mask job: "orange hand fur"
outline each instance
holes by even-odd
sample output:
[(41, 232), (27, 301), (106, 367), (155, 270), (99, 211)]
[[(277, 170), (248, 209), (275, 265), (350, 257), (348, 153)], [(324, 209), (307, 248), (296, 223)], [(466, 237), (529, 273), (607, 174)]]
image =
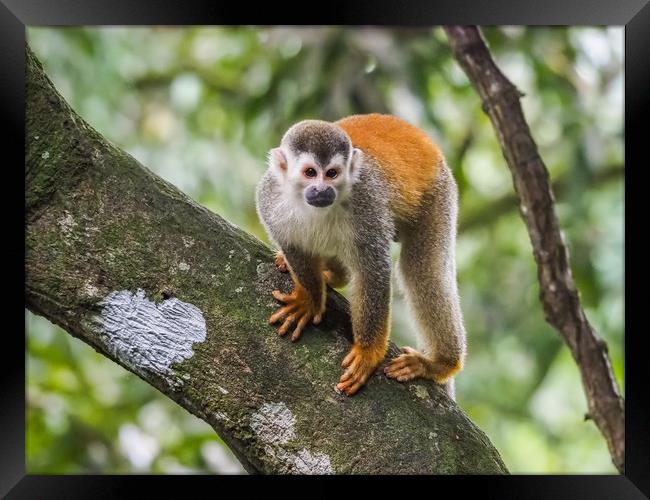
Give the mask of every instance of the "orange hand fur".
[(289, 294), (284, 294), (277, 290), (272, 292), (273, 297), (286, 304), (274, 313), (269, 319), (269, 324), (274, 324), (284, 317), (284, 321), (278, 329), (278, 334), (283, 337), (292, 325), (296, 324), (291, 337), (291, 341), (297, 341), (306, 325), (311, 321), (316, 325), (320, 323), (326, 304), (316, 305), (308, 293), (299, 283), (295, 283), (295, 289)]
[(440, 384), (447, 382), (448, 380), (462, 370), (463, 365), (462, 360), (452, 363), (446, 362), (442, 360), (433, 361), (414, 349), (406, 346), (401, 349), (402, 354), (393, 359), (384, 370), (386, 375), (401, 382), (409, 381), (415, 378), (424, 378), (433, 380)]
[(280, 272), (284, 273), (289, 272), (289, 270), (283, 254), (280, 252), (278, 252), (275, 257), (275, 260), (274, 260), (276, 267)]
[(375, 344), (367, 347), (355, 343), (352, 348), (342, 363), (342, 367), (346, 369), (335, 389), (343, 392), (349, 396), (354, 394), (361, 388), (383, 360), (387, 350), (387, 335), (383, 335)]

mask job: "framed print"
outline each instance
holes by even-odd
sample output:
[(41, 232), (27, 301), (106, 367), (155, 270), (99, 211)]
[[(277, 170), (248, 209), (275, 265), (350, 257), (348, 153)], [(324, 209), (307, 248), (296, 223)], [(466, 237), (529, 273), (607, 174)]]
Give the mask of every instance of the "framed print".
[(274, 8), (226, 7), (203, 3), (5, 2), (2, 6), (2, 96), (11, 187), (4, 212), (15, 234), (7, 238), (10, 274), (25, 284), (23, 307), (7, 286), (8, 315), (21, 315), (25, 336), (8, 335), (2, 421), (1, 493), (13, 498), (128, 494), (133, 481), (148, 480), (185, 491), (190, 480), (262, 481), (261, 475), (318, 475), (323, 484), (344, 476), (390, 476), (413, 481), (446, 481), (461, 489), (471, 480), (500, 498), (642, 498), (650, 493), (645, 376), (638, 322), (639, 246), (626, 242), (639, 216), (642, 118), (646, 116), (650, 10), (643, 1), (562, 3), (496, 2), (333, 4), (319, 14)]

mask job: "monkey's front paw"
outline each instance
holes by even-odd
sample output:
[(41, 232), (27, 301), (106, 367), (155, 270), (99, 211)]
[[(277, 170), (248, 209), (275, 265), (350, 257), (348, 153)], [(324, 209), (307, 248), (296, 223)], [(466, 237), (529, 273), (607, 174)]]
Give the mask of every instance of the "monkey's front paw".
[(336, 389), (345, 393), (350, 396), (357, 392), (363, 386), (367, 380), (373, 373), (381, 362), (385, 354), (385, 347), (381, 345), (377, 346), (364, 347), (356, 343), (342, 362), (342, 367), (346, 370), (341, 377)]
[(288, 272), (288, 269), (286, 261), (282, 253), (278, 252), (275, 257), (275, 265), (278, 271), (284, 273)]
[(432, 363), (420, 353), (410, 347), (401, 348), (402, 354), (392, 360), (384, 370), (385, 374), (389, 377), (397, 380), (403, 382), (422, 377), (431, 378), (426, 376), (430, 370), (429, 365)]
[(292, 325), (296, 324), (291, 337), (291, 341), (296, 341), (300, 338), (302, 331), (310, 320), (316, 325), (320, 323), (324, 311), (324, 307), (319, 310), (313, 303), (306, 291), (300, 288), (296, 287), (291, 294), (284, 294), (277, 290), (272, 293), (273, 297), (286, 304), (274, 313), (269, 319), (269, 324), (274, 324), (284, 317), (284, 321), (278, 329), (278, 334), (283, 337), (289, 330)]

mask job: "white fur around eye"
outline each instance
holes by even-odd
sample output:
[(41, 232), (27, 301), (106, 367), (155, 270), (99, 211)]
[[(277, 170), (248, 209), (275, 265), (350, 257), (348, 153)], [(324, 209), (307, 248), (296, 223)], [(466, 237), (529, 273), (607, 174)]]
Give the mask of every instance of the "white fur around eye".
[(302, 171), (303, 166), (308, 165), (316, 166), (318, 164), (315, 158), (312, 154), (308, 153), (301, 153), (295, 160), (295, 167), (299, 172), (303, 172)]

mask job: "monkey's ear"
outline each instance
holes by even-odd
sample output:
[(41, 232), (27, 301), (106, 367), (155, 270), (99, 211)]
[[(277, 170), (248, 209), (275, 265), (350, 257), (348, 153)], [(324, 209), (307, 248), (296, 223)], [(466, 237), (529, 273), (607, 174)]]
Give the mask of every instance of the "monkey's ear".
[(353, 181), (357, 180), (359, 176), (361, 160), (361, 150), (357, 148), (352, 148), (352, 153), (350, 163), (350, 173)]
[(280, 147), (270, 149), (268, 156), (269, 166), (277, 171), (282, 173), (286, 172), (288, 164), (286, 157), (284, 153)]

